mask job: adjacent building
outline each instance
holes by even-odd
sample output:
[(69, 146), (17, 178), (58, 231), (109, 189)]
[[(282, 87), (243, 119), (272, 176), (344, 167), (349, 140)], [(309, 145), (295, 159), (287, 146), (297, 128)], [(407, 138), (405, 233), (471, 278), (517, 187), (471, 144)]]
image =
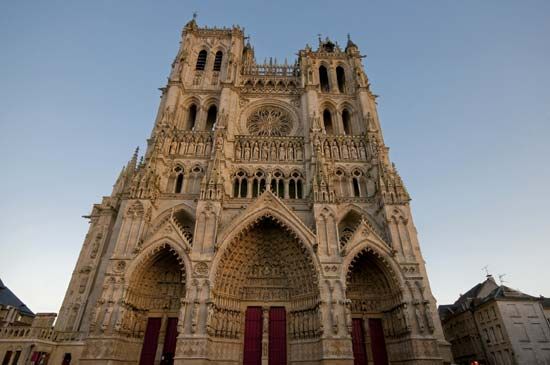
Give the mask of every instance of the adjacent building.
[(468, 364), (472, 361), (477, 361), (482, 364), (501, 365), (527, 365), (550, 364), (550, 327), (544, 313), (540, 298), (531, 296), (503, 285), (498, 285), (490, 274), (485, 281), (476, 285), (466, 293), (460, 296), (454, 304), (440, 306), (439, 311), (446, 339), (451, 343), (453, 356), (457, 364)]
[(349, 37), (344, 47), (327, 38), (298, 51), (296, 61), (256, 63), (254, 51), (240, 27), (224, 28), (199, 27), (194, 19), (187, 24), (163, 94), (143, 159), (135, 153), (116, 181), (112, 193), (91, 209), (89, 229), (54, 328), (37, 340), (32, 333), (5, 333), (0, 340), (0, 355), (15, 345), (35, 346), (26, 353), (33, 362), (49, 357), (51, 363), (128, 365), (133, 364), (272, 364), (377, 364), (439, 365), (451, 363), (450, 346), (444, 338), (411, 213), (409, 193), (390, 159), (383, 137), (376, 101), (362, 63), (364, 57)]
[(30, 326), (35, 315), (0, 279), (0, 327), (17, 326)]

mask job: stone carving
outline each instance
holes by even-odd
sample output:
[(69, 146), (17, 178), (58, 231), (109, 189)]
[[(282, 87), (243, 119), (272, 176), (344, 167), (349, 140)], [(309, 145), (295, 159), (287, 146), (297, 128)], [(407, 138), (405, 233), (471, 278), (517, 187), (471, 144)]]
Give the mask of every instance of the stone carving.
[(293, 125), (292, 119), (288, 112), (281, 108), (273, 106), (264, 106), (255, 110), (248, 118), (246, 125), (250, 134), (260, 136), (286, 136), (291, 132)]
[(299, 137), (282, 137), (256, 138), (248, 136), (237, 136), (235, 147), (235, 157), (237, 161), (244, 161), (284, 162), (295, 162), (302, 161), (304, 156), (304, 150), (303, 138)]
[(370, 160), (371, 156), (367, 153), (367, 143), (364, 136), (324, 136), (322, 142), (322, 146), (323, 155), (326, 159), (335, 160)]
[(195, 268), (194, 272), (195, 276), (206, 276), (208, 273), (208, 265), (204, 262), (200, 262), (196, 264), (195, 263)]

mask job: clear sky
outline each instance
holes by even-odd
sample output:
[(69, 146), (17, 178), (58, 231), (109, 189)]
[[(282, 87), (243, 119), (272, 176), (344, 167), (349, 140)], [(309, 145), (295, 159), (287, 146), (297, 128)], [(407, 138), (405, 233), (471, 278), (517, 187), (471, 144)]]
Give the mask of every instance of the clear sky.
[(137, 145), (144, 146), (155, 116), (160, 93), (177, 50), (182, 27), (197, 10), (199, 25), (242, 25), (250, 35), (258, 61), (270, 56), (295, 60), (295, 53), (309, 43), (315, 46), (318, 32), (344, 45), (347, 32), (367, 57), (364, 62), (374, 92), (379, 95), (378, 106), (386, 142), (412, 197), (413, 213), (434, 293), (439, 303), (453, 302), (458, 295), (485, 278), (482, 269), (487, 264), (492, 275), (505, 274), (505, 284), (534, 295), (550, 295), (550, 2), (545, 0), (397, 1), (188, 1), (178, 0), (148, 1), (4, 1), (0, 3), (0, 183), (0, 278), (34, 311), (58, 311), (89, 224), (81, 216), (90, 213), (92, 204), (110, 193), (113, 182)]

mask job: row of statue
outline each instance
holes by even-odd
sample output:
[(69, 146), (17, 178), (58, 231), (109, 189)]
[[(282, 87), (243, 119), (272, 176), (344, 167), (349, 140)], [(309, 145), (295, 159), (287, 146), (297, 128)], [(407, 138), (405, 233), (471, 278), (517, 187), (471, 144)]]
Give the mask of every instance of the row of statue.
[(341, 160), (364, 160), (368, 157), (366, 143), (362, 140), (356, 141), (358, 140), (347, 138), (344, 139), (340, 138), (331, 138), (327, 137), (323, 143), (323, 153), (326, 159)]
[(180, 155), (198, 157), (209, 157), (212, 151), (213, 139), (211, 134), (197, 133), (187, 133), (183, 135), (166, 139), (164, 143), (164, 153), (171, 155)]
[(303, 143), (299, 141), (289, 141), (282, 139), (276, 139), (274, 138), (270, 140), (239, 140), (236, 142), (235, 151), (236, 161), (302, 161), (304, 156), (303, 147)]
[(320, 314), (317, 308), (307, 309), (309, 310), (296, 311), (290, 312), (290, 335), (292, 339), (300, 339), (313, 338), (319, 336), (319, 330), (321, 326)]
[(233, 310), (219, 308), (211, 304), (208, 310), (207, 329), (208, 334), (215, 337), (232, 338), (239, 338), (241, 324), (244, 319), (242, 312)]
[(408, 316), (407, 308), (407, 304), (403, 304), (399, 306), (388, 312), (384, 313), (384, 318), (383, 322), (384, 332), (387, 336), (393, 337), (397, 337), (405, 334), (411, 332), (411, 325)]

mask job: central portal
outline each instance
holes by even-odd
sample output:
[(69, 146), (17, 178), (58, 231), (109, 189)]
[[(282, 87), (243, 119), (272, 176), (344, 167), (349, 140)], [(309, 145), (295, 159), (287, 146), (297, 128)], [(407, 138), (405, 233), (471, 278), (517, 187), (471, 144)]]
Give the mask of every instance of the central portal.
[(300, 240), (286, 227), (271, 217), (262, 217), (232, 241), (221, 257), (214, 286), (212, 314), (208, 322), (208, 329), (211, 336), (240, 346), (240, 357), (232, 359), (247, 365), (285, 365), (292, 361), (289, 350), (294, 348), (296, 353), (300, 353), (299, 347), (304, 343), (312, 342), (319, 337), (320, 319), (318, 315), (319, 297), (317, 273), (308, 250)]

